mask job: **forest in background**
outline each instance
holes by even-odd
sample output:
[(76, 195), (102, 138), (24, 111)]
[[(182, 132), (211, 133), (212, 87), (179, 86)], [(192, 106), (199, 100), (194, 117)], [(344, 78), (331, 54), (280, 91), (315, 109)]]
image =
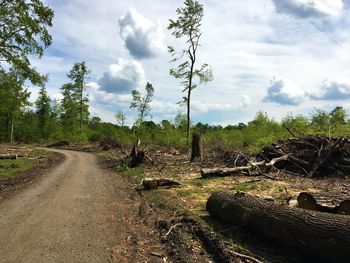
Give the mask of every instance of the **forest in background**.
[[(119, 142), (126, 145), (132, 145), (138, 137), (146, 145), (159, 145), (175, 147), (186, 147), (186, 129), (187, 123), (186, 116), (182, 114), (175, 115), (173, 120), (163, 120), (159, 123), (155, 123), (148, 117), (151, 112), (150, 104), (146, 115), (142, 117), (142, 122), (138, 116), (133, 127), (125, 126), (123, 122), (125, 118), (121, 112), (116, 114), (116, 123), (103, 122), (99, 117), (90, 116), (88, 108), (88, 98), (82, 95), (80, 90), (74, 85), (79, 80), (72, 78), (70, 82), (63, 85), (61, 89), (63, 97), (61, 101), (49, 97), (45, 88), (41, 86), (38, 98), (33, 105), (29, 101), (29, 92), (21, 85), (8, 85), (6, 89), (0, 89), (0, 125), (0, 142), (11, 142), (11, 133), (13, 142), (32, 143), (46, 143), (63, 139), (77, 143), (98, 142), (108, 137), (114, 138)], [(241, 148), (250, 151), (257, 150), (264, 145), (270, 144), (280, 139), (307, 134), (319, 134), (327, 136), (349, 136), (350, 126), (347, 111), (341, 107), (337, 107), (329, 112), (317, 109), (309, 116), (287, 114), (280, 122), (269, 117), (267, 113), (262, 111), (257, 112), (255, 118), (247, 123), (240, 123), (223, 127), (219, 125), (212, 125), (200, 123), (191, 123), (191, 131), (201, 133), (204, 137), (206, 145), (212, 145)], [(77, 63), (75, 67), (79, 69), (84, 63)], [(1, 78), (2, 86), (4, 87), (6, 78)], [(74, 72), (74, 67), (68, 75), (72, 76)]]

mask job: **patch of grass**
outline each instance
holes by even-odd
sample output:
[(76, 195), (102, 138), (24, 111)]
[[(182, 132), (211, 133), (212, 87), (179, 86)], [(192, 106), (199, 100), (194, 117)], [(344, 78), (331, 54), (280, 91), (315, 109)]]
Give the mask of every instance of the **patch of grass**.
[(33, 160), (21, 159), (18, 159), (14, 160), (0, 160), (0, 179), (24, 172), (27, 170), (28, 170), (33, 167), (34, 162)]
[(221, 182), (222, 180), (222, 178), (218, 177), (214, 177), (212, 178), (205, 178), (207, 179), (198, 178), (190, 180), (189, 183), (190, 183), (195, 186), (201, 187), (208, 184), (217, 182)]
[(281, 192), (283, 192), (285, 190), (285, 186), (280, 184), (279, 184), (274, 187), (276, 187), (276, 191)]
[(3, 178), (9, 177), (14, 175), (22, 173), (32, 168), (38, 159), (50, 156), (51, 155), (55, 153), (51, 152), (41, 149), (34, 149), (30, 152), (29, 153), (28, 158), (23, 158), (21, 157), (15, 160), (6, 159), (2, 160), (0, 160), (0, 179)]
[(242, 183), (236, 183), (232, 185), (230, 189), (236, 191), (242, 191), (259, 190), (264, 191), (268, 190), (272, 188), (273, 184), (269, 182), (263, 182), (259, 183), (255, 182), (244, 182)]
[(116, 171), (120, 173), (122, 173), (128, 176), (129, 177), (137, 178), (141, 178), (144, 177), (144, 169), (140, 166), (133, 168), (128, 167), (128, 165), (126, 164), (121, 164), (121, 165), (117, 167)]
[(201, 190), (193, 188), (189, 188), (191, 189), (180, 189), (176, 190), (178, 196), (185, 197), (183, 196), (198, 195), (196, 196), (201, 195), (205, 195)]

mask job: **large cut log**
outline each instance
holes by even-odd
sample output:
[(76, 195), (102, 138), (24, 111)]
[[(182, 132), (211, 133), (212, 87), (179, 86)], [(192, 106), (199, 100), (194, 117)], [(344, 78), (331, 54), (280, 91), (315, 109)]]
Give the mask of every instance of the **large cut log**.
[(325, 213), (281, 206), (244, 193), (234, 193), (222, 191), (211, 195), (207, 202), (206, 208), (210, 215), (227, 223), (238, 225), (244, 225), (248, 230), (264, 237), (292, 247), (296, 248), (305, 253), (326, 262), (349, 262), (350, 258), (350, 216)]

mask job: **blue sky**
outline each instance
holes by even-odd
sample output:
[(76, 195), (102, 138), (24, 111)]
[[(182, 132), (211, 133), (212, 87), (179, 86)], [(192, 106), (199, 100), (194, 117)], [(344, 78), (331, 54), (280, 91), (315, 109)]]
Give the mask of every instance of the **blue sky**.
[[(252, 120), (257, 111), (262, 110), (278, 120), (289, 113), (309, 115), (315, 108), (331, 109), (338, 105), (350, 109), (350, 0), (224, 0), (218, 1), (206, 0), (201, 2), (204, 6), (201, 46), (198, 52), (199, 64), (205, 62), (211, 65), (214, 73), (214, 80), (209, 84), (200, 86), (194, 90), (192, 106), (192, 121), (226, 125)], [(163, 119), (173, 119), (178, 111), (176, 103), (182, 97), (180, 84), (169, 75), (169, 69), (173, 66), (170, 62), (170, 56), (166, 51), (166, 46), (171, 45), (182, 49), (182, 42), (174, 39), (167, 29), (168, 19), (176, 17), (176, 8), (181, 7), (184, 2), (176, 0), (124, 1), (98, 0), (46, 0), (45, 3), (51, 6), (55, 12), (54, 24), (50, 31), (53, 37), (53, 43), (40, 60), (33, 57), (32, 62), (41, 72), (49, 74), (48, 90), (50, 95), (60, 99), (60, 87), (67, 81), (66, 74), (75, 62), (85, 61), (92, 72), (86, 82), (92, 116), (98, 116), (106, 121), (115, 122), (114, 115), (119, 109), (125, 113), (129, 124), (135, 120), (135, 113), (129, 109), (132, 88), (143, 91), (146, 81), (151, 82), (155, 88), (155, 97), (152, 103), (152, 119), (157, 122)], [(32, 87), (32, 100), (36, 100), (38, 88)]]

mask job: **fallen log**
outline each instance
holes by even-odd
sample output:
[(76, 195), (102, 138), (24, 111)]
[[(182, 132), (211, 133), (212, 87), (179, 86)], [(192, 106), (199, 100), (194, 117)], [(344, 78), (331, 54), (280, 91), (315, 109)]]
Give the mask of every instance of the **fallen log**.
[(0, 159), (3, 159), (1, 160), (6, 159), (12, 159), (13, 160), (17, 159), (18, 155), (16, 154), (1, 154), (0, 157)]
[(305, 192), (301, 192), (298, 196), (297, 200), (298, 204), (298, 207), (303, 209), (322, 212), (337, 214), (339, 214), (350, 215), (350, 200), (344, 200), (335, 206), (328, 206), (317, 203), (317, 202), (314, 197), (310, 194)]
[(247, 172), (252, 173), (252, 171), (257, 170), (261, 173), (260, 168), (268, 169), (272, 168), (277, 163), (281, 161), (285, 161), (289, 159), (289, 155), (285, 155), (280, 157), (272, 159), (270, 162), (263, 161), (257, 162), (253, 162), (249, 163), (249, 165), (230, 168), (204, 168), (200, 170), (201, 176), (203, 178), (215, 177), (216, 176), (221, 177), (228, 176), (234, 174), (239, 174), (243, 172)]
[(138, 190), (141, 187), (146, 190), (156, 189), (161, 186), (177, 186), (182, 184), (176, 181), (164, 178), (144, 178), (146, 179), (142, 179), (139, 185), (139, 186)]
[(264, 237), (295, 248), (306, 254), (326, 262), (349, 262), (350, 254), (350, 217), (345, 215), (332, 214), (287, 207), (275, 204), (247, 194), (222, 191), (211, 195), (206, 204), (206, 208), (210, 215), (227, 223), (238, 225), (243, 225), (248, 230)]

